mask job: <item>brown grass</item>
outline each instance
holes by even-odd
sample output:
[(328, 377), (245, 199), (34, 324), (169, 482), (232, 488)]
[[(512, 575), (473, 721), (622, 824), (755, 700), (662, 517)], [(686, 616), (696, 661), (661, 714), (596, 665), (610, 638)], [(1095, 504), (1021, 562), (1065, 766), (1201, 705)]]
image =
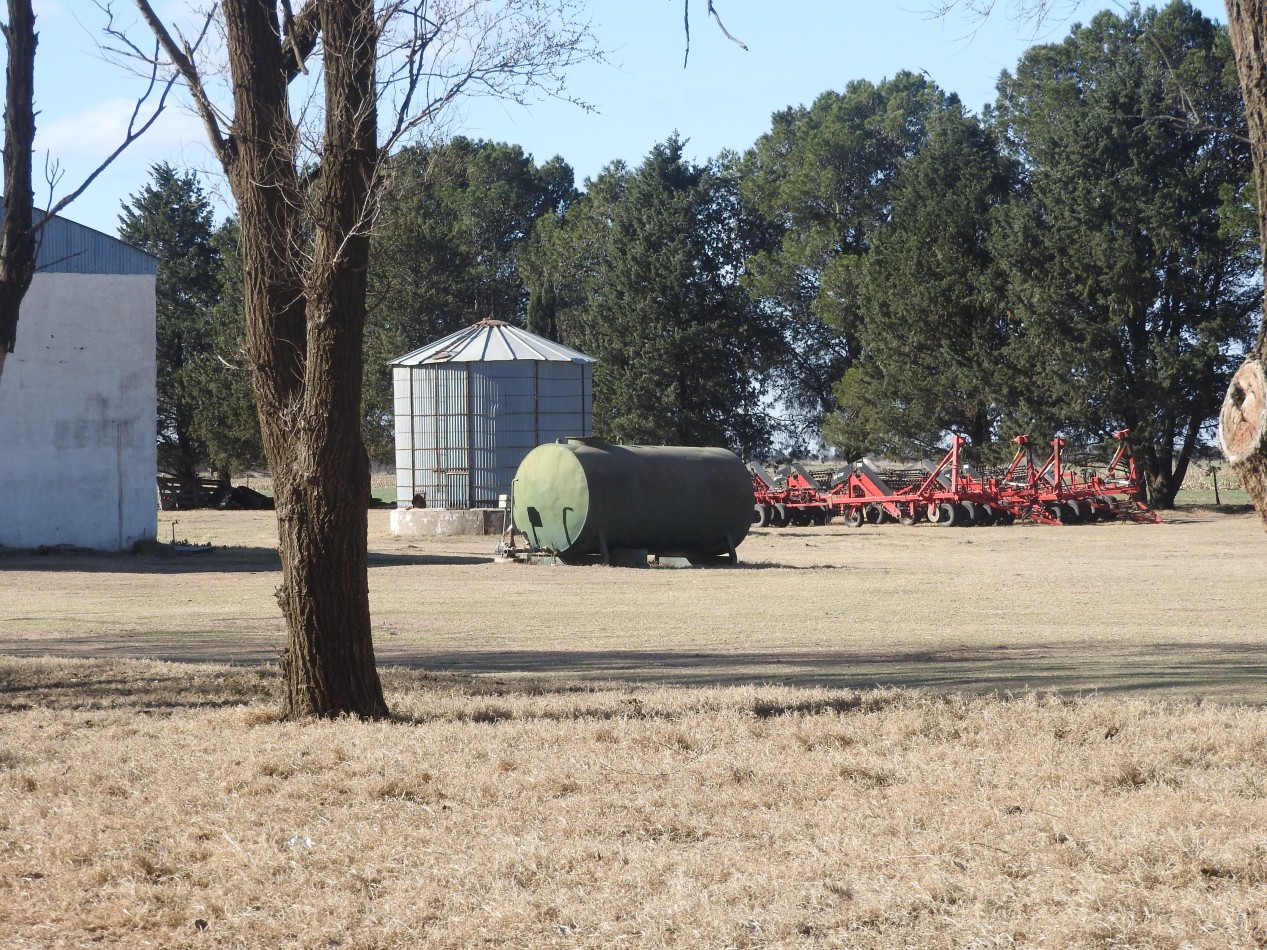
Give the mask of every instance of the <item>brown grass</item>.
[(10, 659), (0, 668), (0, 928), (13, 946), (442, 947), (1260, 947), (1267, 945), (1266, 714), (1262, 709), (1134, 700), (988, 699), (886, 690), (866, 693), (762, 687), (682, 689), (567, 685), (530, 679), (389, 673), (395, 723), (279, 724), (266, 697), (274, 686), (272, 670), (123, 661)]
[[(372, 580), (380, 652), (400, 666), (384, 670), (395, 722), (287, 724), (276, 721), (276, 560), (268, 515), (176, 512), (178, 537), (225, 546), (187, 558), (5, 557), (0, 563), (0, 721), (0, 947), (1013, 947), (1267, 948), (1267, 727), (1260, 613), (1265, 559), (1228, 556), (1263, 544), (1255, 518), (1190, 511), (1160, 527), (761, 531), (740, 549), (749, 566), (729, 572), (530, 568), (492, 563), (489, 539), (405, 543), (371, 522)], [(1063, 698), (1025, 689), (1066, 687)]]

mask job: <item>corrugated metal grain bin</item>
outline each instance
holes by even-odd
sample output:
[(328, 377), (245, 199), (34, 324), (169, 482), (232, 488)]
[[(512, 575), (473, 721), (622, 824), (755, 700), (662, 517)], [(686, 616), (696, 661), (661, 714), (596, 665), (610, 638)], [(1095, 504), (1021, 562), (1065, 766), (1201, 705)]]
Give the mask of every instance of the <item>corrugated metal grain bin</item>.
[(619, 549), (647, 550), (648, 554), (705, 557), (732, 554), (751, 526), (752, 483), (745, 464), (725, 448), (612, 445), (597, 439), (570, 439), (537, 447), (524, 460), (516, 474), (513, 497), (515, 523), (533, 548), (554, 553), (566, 560), (578, 560)]
[(424, 495), (428, 506), (447, 508), (497, 507), (499, 496), (508, 494), (517, 466), (536, 445), (570, 436), (588, 436), (592, 426), (592, 357), (497, 320), (484, 320), (392, 361), (398, 507), (409, 507), (416, 495)]

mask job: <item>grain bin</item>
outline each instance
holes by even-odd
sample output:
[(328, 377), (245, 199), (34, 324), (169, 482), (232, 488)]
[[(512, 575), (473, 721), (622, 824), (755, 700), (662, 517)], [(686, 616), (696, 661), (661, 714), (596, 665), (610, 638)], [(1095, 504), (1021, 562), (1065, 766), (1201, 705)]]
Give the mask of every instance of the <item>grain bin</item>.
[(513, 491), (514, 521), (534, 550), (554, 553), (566, 561), (578, 562), (619, 549), (645, 550), (649, 554), (694, 557), (731, 556), (751, 527), (752, 483), (746, 467), (738, 457), (723, 448), (612, 445), (598, 439), (574, 438), (539, 446), (524, 458), (516, 474)]
[(592, 357), (501, 321), (488, 319), (479, 322), (392, 361), (398, 508), (405, 508), (424, 498), (427, 508), (495, 508), (501, 495), (509, 494), (516, 467), (535, 446), (558, 438), (591, 433)]

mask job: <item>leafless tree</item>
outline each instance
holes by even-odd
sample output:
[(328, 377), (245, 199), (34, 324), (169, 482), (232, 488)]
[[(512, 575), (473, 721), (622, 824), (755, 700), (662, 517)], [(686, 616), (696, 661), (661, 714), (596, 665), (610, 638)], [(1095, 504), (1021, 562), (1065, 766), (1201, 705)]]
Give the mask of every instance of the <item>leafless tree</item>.
[(283, 713), (289, 718), (357, 715), (377, 718), (387, 713), (374, 659), (367, 585), (368, 459), (359, 434), (367, 263), (378, 192), (392, 147), (441, 117), (442, 110), (464, 95), (486, 95), (519, 101), (538, 94), (568, 98), (563, 78), (570, 65), (599, 55), (581, 5), (570, 0), (311, 0), (298, 7), (285, 0), (223, 0), (214, 13), (223, 59), (197, 54), (179, 27), (160, 18), (150, 0), (134, 2), (162, 49), (162, 65), (177, 74), (189, 93), (237, 204), (243, 272), (247, 356), (275, 491), (283, 579), (277, 596), (289, 630), (282, 661), (286, 688)]
[[(35, 134), (34, 69), (37, 41), (32, 0), (8, 0), (7, 21), (0, 26), (7, 50), (6, 94), (3, 157), (3, 219), (0, 223), (0, 379), (7, 356), (15, 350), (19, 310), (34, 276), (38, 251), (38, 235), (45, 223), (79, 197), (107, 166), (155, 122), (164, 109), (171, 83), (158, 83), (156, 73), (151, 69), (147, 88), (135, 104), (128, 127), (119, 145), (75, 188), (53, 203), (39, 219), (35, 220), (32, 158)], [(50, 180), (50, 189), (58, 183)]]

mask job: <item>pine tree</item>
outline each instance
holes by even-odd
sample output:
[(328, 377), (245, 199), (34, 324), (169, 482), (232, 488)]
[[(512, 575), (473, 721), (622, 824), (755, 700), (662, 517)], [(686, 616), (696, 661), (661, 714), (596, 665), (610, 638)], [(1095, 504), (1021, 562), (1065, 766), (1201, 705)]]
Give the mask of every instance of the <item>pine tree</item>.
[(761, 453), (768, 443), (768, 425), (760, 410), (759, 355), (766, 344), (756, 311), (738, 281), (741, 251), (735, 235), (738, 201), (735, 181), (716, 165), (700, 166), (683, 159), (683, 141), (676, 136), (653, 148), (643, 163), (632, 172), (620, 164), (610, 165), (568, 215), (568, 230), (585, 239), (561, 244), (584, 256), (563, 268), (579, 275), (583, 291), (558, 318), (564, 340), (599, 359), (594, 374), (594, 431), (607, 439), (636, 443), (725, 446), (745, 454)]
[(745, 283), (779, 331), (777, 391), (780, 403), (808, 429), (816, 429), (836, 407), (834, 384), (859, 355), (858, 281), (875, 232), (890, 216), (892, 184), (901, 164), (924, 145), (929, 118), (944, 109), (958, 109), (958, 100), (919, 74), (903, 71), (883, 82), (850, 81), (843, 92), (823, 92), (810, 107), (798, 106), (774, 114), (771, 128), (743, 155), (743, 199), (764, 224), (755, 234), (757, 249), (745, 268)]
[(1013, 304), (1025, 330), (1012, 352), (1032, 383), (1030, 398), (1049, 415), (1049, 425), (1093, 438), (1123, 427), (1133, 429), (1154, 505), (1169, 507), (1208, 422), (1216, 415), (1232, 369), (1252, 337), (1252, 321), (1261, 301), (1252, 236), (1233, 227), (1241, 216), (1224, 214), (1228, 195), (1244, 194), (1251, 172), (1243, 106), (1237, 87), (1227, 32), (1180, 1), (1159, 10), (1102, 13), (1058, 44), (1032, 48), (1000, 85), (999, 118), (1027, 177), (1026, 198), (1009, 218), (1005, 257)]
[(129, 200), (120, 216), (119, 238), (158, 257), (156, 290), (158, 431), (159, 466), (180, 477), (193, 477), (210, 459), (205, 440), (198, 433), (197, 414), (206, 397), (194, 368), (210, 347), (210, 330), (206, 315), (219, 301), (221, 258), (213, 237), (215, 231), (213, 210), (194, 173), (180, 173), (167, 163), (160, 163), (151, 167), (151, 182)]
[(888, 452), (907, 457), (931, 454), (949, 430), (966, 435), (979, 450), (999, 435), (998, 424), (1007, 413), (1004, 353), (1013, 328), (1007, 316), (1004, 283), (992, 252), (992, 221), (1013, 190), (1013, 175), (991, 134), (974, 117), (959, 110), (947, 110), (930, 119), (928, 144), (901, 167), (894, 186), (891, 221), (877, 231), (872, 249), (863, 265), (859, 288), (859, 359), (836, 388), (841, 409), (826, 426), (827, 439), (853, 457), (864, 452)]

